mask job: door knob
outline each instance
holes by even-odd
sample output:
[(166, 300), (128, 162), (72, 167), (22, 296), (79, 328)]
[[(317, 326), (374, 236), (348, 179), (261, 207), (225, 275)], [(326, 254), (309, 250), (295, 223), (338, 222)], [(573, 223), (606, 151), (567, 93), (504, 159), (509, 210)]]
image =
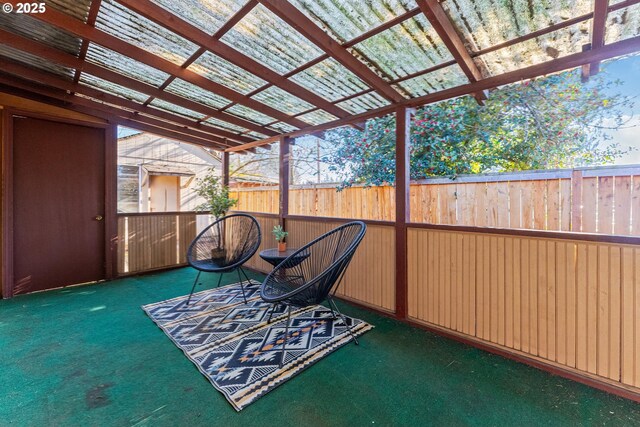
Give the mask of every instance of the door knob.
[(99, 215), (97, 215), (96, 217), (95, 215), (95, 220), (100, 221), (104, 220), (103, 219), (103, 216)]

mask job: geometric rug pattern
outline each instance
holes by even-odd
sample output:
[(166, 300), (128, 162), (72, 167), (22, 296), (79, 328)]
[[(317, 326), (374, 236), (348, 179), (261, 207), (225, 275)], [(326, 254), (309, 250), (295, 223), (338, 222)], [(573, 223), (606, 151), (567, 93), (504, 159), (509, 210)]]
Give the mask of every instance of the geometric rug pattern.
[[(187, 295), (143, 306), (145, 312), (185, 354), (216, 389), (220, 391), (238, 412), (248, 405), (305, 369), (352, 340), (351, 336), (340, 317), (334, 318), (330, 309), (320, 305), (303, 308), (291, 311), (291, 322), (284, 354), (283, 366), (279, 367), (286, 322), (286, 309), (280, 306), (275, 309), (270, 323), (267, 322), (272, 306), (259, 298), (259, 283), (253, 280), (250, 286), (245, 284), (246, 305), (239, 283), (194, 293), (187, 307)], [(364, 321), (345, 316), (347, 322), (356, 336), (363, 334), (374, 327)]]

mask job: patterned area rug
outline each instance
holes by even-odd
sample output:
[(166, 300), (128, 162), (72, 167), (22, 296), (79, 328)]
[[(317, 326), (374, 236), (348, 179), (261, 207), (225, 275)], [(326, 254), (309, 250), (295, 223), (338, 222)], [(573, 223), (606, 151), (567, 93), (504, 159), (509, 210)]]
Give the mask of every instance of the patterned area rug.
[[(259, 296), (259, 283), (253, 282), (245, 290), (248, 303), (244, 302), (239, 284), (234, 284), (197, 293), (193, 295), (190, 305), (186, 305), (188, 295), (143, 306), (143, 310), (155, 322), (198, 368), (201, 372), (227, 399), (238, 412), (242, 409), (282, 383), (352, 340), (344, 323), (339, 319), (334, 319), (329, 309), (319, 305), (292, 311), (289, 331), (282, 369), (279, 365), (286, 322), (286, 308), (276, 307), (271, 323), (267, 323), (271, 305), (262, 301)], [(346, 317), (356, 337), (374, 327), (362, 320)]]

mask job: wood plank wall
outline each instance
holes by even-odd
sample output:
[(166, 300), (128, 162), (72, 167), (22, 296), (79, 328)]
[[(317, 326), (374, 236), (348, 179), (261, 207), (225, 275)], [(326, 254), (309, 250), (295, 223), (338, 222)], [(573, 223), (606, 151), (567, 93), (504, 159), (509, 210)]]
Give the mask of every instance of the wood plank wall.
[[(356, 252), (336, 295), (387, 312), (395, 312), (395, 228), (391, 225), (368, 225), (365, 237)], [(304, 219), (287, 219), (287, 229), (290, 233), (287, 239), (290, 247), (300, 247), (321, 235), (342, 224), (347, 221), (339, 221), (321, 222)]]
[(173, 213), (172, 214), (130, 215), (122, 215), (118, 217), (118, 245), (117, 270), (119, 275), (131, 274), (186, 264), (186, 252), (189, 245), (196, 235), (196, 213)]
[(408, 235), (409, 315), (413, 320), (443, 328), (519, 353), (626, 386), (640, 387), (640, 313), (640, 248), (618, 244), (485, 234), (410, 228)]
[[(118, 219), (118, 254), (117, 258), (118, 274), (123, 275), (134, 274), (157, 269), (186, 265), (186, 253), (189, 245), (197, 235), (196, 220), (196, 214), (192, 212), (185, 213), (120, 215)], [(258, 255), (259, 251), (276, 245), (270, 238), (271, 229), (278, 223), (278, 216), (253, 214), (262, 227), (262, 242), (257, 254), (247, 262), (245, 266), (267, 273), (271, 268), (270, 264), (264, 262)]]

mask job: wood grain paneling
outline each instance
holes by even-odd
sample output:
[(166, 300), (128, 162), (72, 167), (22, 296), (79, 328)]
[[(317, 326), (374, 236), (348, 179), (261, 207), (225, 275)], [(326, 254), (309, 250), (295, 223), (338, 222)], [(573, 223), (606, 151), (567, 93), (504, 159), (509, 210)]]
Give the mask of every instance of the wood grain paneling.
[[(393, 312), (395, 308), (395, 250), (394, 245), (395, 231), (393, 226), (368, 225), (365, 237), (356, 252), (336, 295), (388, 312)], [(300, 247), (321, 235), (340, 225), (345, 222), (316, 222), (308, 220), (290, 219), (287, 222), (287, 231), (289, 231), (288, 243), (289, 247)]]
[(238, 200), (234, 210), (249, 212), (272, 213), (278, 214), (279, 204), (279, 190), (277, 188), (271, 189), (236, 190), (232, 189), (230, 192), (230, 198)]
[(49, 116), (85, 122), (99, 123), (101, 124), (107, 122), (103, 119), (62, 108), (56, 107), (16, 96), (3, 93), (0, 93), (0, 106), (11, 107), (20, 110), (49, 115)]
[(408, 238), (409, 287), (410, 291), (409, 315), (411, 319), (451, 330), (502, 347), (631, 387), (640, 387), (640, 327), (640, 248), (618, 244), (524, 237), (410, 228)]
[(119, 275), (132, 274), (152, 270), (182, 265), (186, 264), (186, 252), (189, 245), (196, 235), (196, 213), (191, 213), (152, 215), (121, 215), (118, 219), (118, 252), (117, 263)]

